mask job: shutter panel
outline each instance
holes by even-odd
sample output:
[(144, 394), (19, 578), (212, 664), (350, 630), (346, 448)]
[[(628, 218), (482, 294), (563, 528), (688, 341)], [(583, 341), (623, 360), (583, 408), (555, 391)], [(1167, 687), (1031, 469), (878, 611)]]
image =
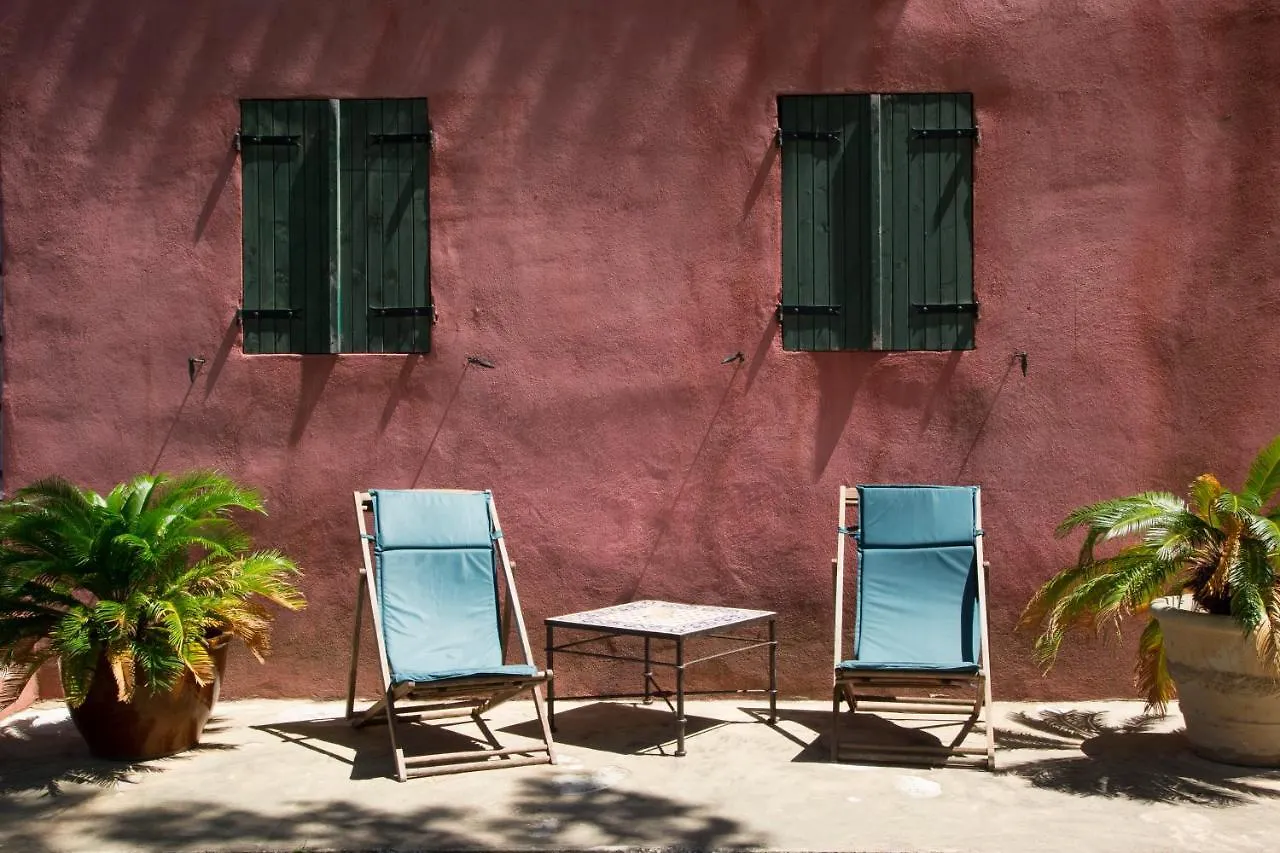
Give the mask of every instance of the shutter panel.
[(241, 138), (243, 214), (243, 306), (244, 350), (250, 354), (328, 352), (328, 301), (332, 216), (326, 199), (330, 182), (329, 115), (326, 102), (314, 100), (246, 100), (241, 103)]
[(883, 194), (879, 329), (880, 348), (891, 350), (948, 350), (973, 348), (975, 319), (972, 262), (972, 165), (974, 138), (965, 135), (919, 134), (920, 130), (968, 130), (974, 128), (971, 94), (899, 94), (880, 97), (880, 182)]
[(358, 352), (429, 352), (432, 311), (429, 283), (428, 162), (430, 146), (426, 99), (367, 99), (342, 102), (340, 131), (342, 206), (341, 228), (342, 264), (341, 277), (343, 350)]
[(815, 96), (786, 96), (779, 98), (779, 125), (782, 150), (783, 262), (781, 319), (784, 349), (818, 351), (866, 348), (870, 346), (871, 221), (870, 208), (871, 148), (869, 142), (869, 95), (819, 95)]

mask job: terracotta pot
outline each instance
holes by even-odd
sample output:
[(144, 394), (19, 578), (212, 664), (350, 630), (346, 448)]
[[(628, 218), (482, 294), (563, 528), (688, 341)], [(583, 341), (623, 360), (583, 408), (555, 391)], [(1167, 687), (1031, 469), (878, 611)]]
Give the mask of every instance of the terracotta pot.
[(71, 718), (94, 756), (113, 760), (138, 761), (163, 757), (189, 749), (197, 744), (218, 697), (221, 679), (225, 669), (229, 637), (219, 637), (209, 642), (217, 674), (211, 683), (200, 686), (188, 672), (170, 692), (154, 692), (140, 684), (135, 689), (132, 701), (125, 703), (118, 701), (116, 684), (105, 657), (100, 659), (85, 703), (70, 709)]
[(1196, 753), (1211, 760), (1253, 766), (1280, 767), (1280, 674), (1270, 669), (1259, 656), (1255, 639), (1244, 634), (1233, 618), (1196, 611), (1190, 597), (1168, 597), (1152, 603), (1152, 612), (1162, 628), (1169, 671), (1175, 682), (1189, 742)]

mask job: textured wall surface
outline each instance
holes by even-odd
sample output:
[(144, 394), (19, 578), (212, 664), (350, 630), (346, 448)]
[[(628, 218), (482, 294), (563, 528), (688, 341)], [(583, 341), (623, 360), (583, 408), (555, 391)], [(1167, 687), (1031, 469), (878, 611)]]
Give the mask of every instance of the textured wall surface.
[[(415, 2), (278, 0), (3, 0), (0, 9), (0, 174), (4, 224), (4, 471), (9, 489), (56, 471), (99, 490), (140, 471), (214, 466), (263, 490), (272, 515), (252, 525), (263, 545), (283, 548), (305, 565), (309, 611), (282, 616), (268, 666), (234, 657), (225, 695), (337, 696), (343, 688), (357, 555), (350, 490), (371, 487), (490, 487), (496, 494), (537, 648), (544, 616), (650, 596), (780, 610), (783, 693), (819, 695), (826, 686), (837, 487), (843, 482), (980, 483), (984, 488), (997, 697), (1130, 696), (1129, 642), (1076, 646), (1044, 680), (1012, 626), (1031, 589), (1072, 556), (1078, 543), (1053, 540), (1052, 527), (1075, 504), (1146, 487), (1176, 488), (1210, 467), (1232, 481), (1279, 426), (1273, 401), (1280, 301), (1280, 11), (1271, 0), (873, 0), (573, 0)], [(972, 353), (783, 353), (772, 314), (780, 286), (779, 162), (772, 138), (780, 92), (972, 91), (982, 131), (975, 176), (975, 281), (983, 311)], [(241, 294), (240, 169), (232, 144), (240, 97), (428, 97), (438, 144), (430, 178), (433, 293), (441, 316), (429, 356), (244, 356), (233, 319)], [(617, 684), (613, 671), (574, 659), (560, 667), (568, 690)], [(735, 685), (761, 669), (747, 657), (706, 665), (701, 684)], [(473, 353), (493, 361), (492, 371), (465, 365)], [(189, 383), (188, 357), (208, 359)], [(1030, 354), (1025, 377), (1012, 354)]]

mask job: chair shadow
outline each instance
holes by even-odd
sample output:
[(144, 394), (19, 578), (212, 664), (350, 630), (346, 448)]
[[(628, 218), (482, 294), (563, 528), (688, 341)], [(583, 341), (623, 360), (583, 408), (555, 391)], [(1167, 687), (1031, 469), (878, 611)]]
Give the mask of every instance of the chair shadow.
[[(555, 743), (620, 754), (635, 755), (674, 755), (676, 737), (675, 716), (660, 700), (655, 699), (653, 705), (615, 701), (581, 705), (556, 713)], [(686, 740), (699, 733), (740, 723), (686, 714)], [(532, 738), (540, 736), (540, 725), (535, 719), (503, 728), (504, 732)]]
[[(938, 748), (950, 742), (934, 734), (933, 730), (959, 729), (959, 725), (953, 720), (917, 720), (915, 725), (901, 725), (872, 711), (853, 714), (843, 709), (839, 719), (841, 743), (855, 742), (881, 746)], [(779, 708), (777, 732), (802, 749), (791, 761), (802, 763), (830, 763), (832, 712), (825, 710)], [(817, 736), (809, 741), (787, 730), (783, 723), (792, 723), (814, 731)], [(949, 763), (943, 757), (933, 759), (925, 757), (911, 766), (943, 767)], [(743, 707), (741, 711), (763, 722), (767, 718), (767, 710)], [(882, 762), (856, 762), (874, 764), (895, 764), (891, 759)]]
[(191, 759), (201, 753), (235, 749), (235, 745), (204, 741), (184, 752), (162, 758), (136, 762), (103, 759), (93, 756), (69, 718), (50, 721), (28, 718), (8, 721), (0, 729), (0, 797), (22, 794), (39, 793), (53, 797), (70, 794), (80, 785), (109, 789), (122, 784), (136, 782), (138, 776), (165, 772), (165, 764)]
[[(1012, 714), (1010, 720), (1024, 729), (997, 729), (996, 741), (1007, 766), (999, 773), (1022, 777), (1036, 787), (1066, 793), (1167, 804), (1183, 803), (1223, 807), (1247, 804), (1262, 799), (1280, 798), (1280, 771), (1222, 764), (1197, 757), (1191, 750), (1184, 731), (1152, 731), (1161, 717), (1144, 713), (1111, 725), (1103, 712), (1070, 710)], [(1022, 762), (1008, 752), (1017, 750), (1056, 751), (1063, 755), (1035, 755)]]
[[(350, 780), (364, 780), (394, 777), (395, 769), (386, 723), (377, 722), (355, 729), (345, 717), (338, 717), (257, 725), (252, 728), (333, 759), (351, 767)], [(473, 737), (455, 727), (475, 727), (467, 717), (456, 720), (425, 722), (398, 722), (396, 728), (397, 743), (409, 757), (440, 753), (475, 751), (479, 754), (493, 746), (482, 738), (478, 729)]]

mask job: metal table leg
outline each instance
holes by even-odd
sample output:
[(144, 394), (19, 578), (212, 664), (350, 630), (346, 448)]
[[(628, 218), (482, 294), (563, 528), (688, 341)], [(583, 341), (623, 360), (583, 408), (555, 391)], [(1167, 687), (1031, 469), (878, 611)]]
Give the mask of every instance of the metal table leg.
[(770, 724), (777, 724), (777, 651), (776, 620), (769, 619), (769, 664)]
[(547, 710), (549, 726), (552, 732), (556, 732), (555, 717), (555, 683), (553, 662), (554, 658), (554, 626), (547, 624), (546, 629), (546, 668), (553, 673), (553, 677), (547, 681)]
[(676, 638), (676, 680), (677, 706), (676, 710), (677, 736), (677, 748), (675, 753), (677, 757), (686, 755), (684, 743), (686, 731), (684, 680), (684, 651), (683, 638)]
[(643, 704), (648, 705), (653, 703), (651, 688), (653, 680), (653, 674), (651, 664), (651, 638), (647, 636), (644, 639), (644, 691)]

